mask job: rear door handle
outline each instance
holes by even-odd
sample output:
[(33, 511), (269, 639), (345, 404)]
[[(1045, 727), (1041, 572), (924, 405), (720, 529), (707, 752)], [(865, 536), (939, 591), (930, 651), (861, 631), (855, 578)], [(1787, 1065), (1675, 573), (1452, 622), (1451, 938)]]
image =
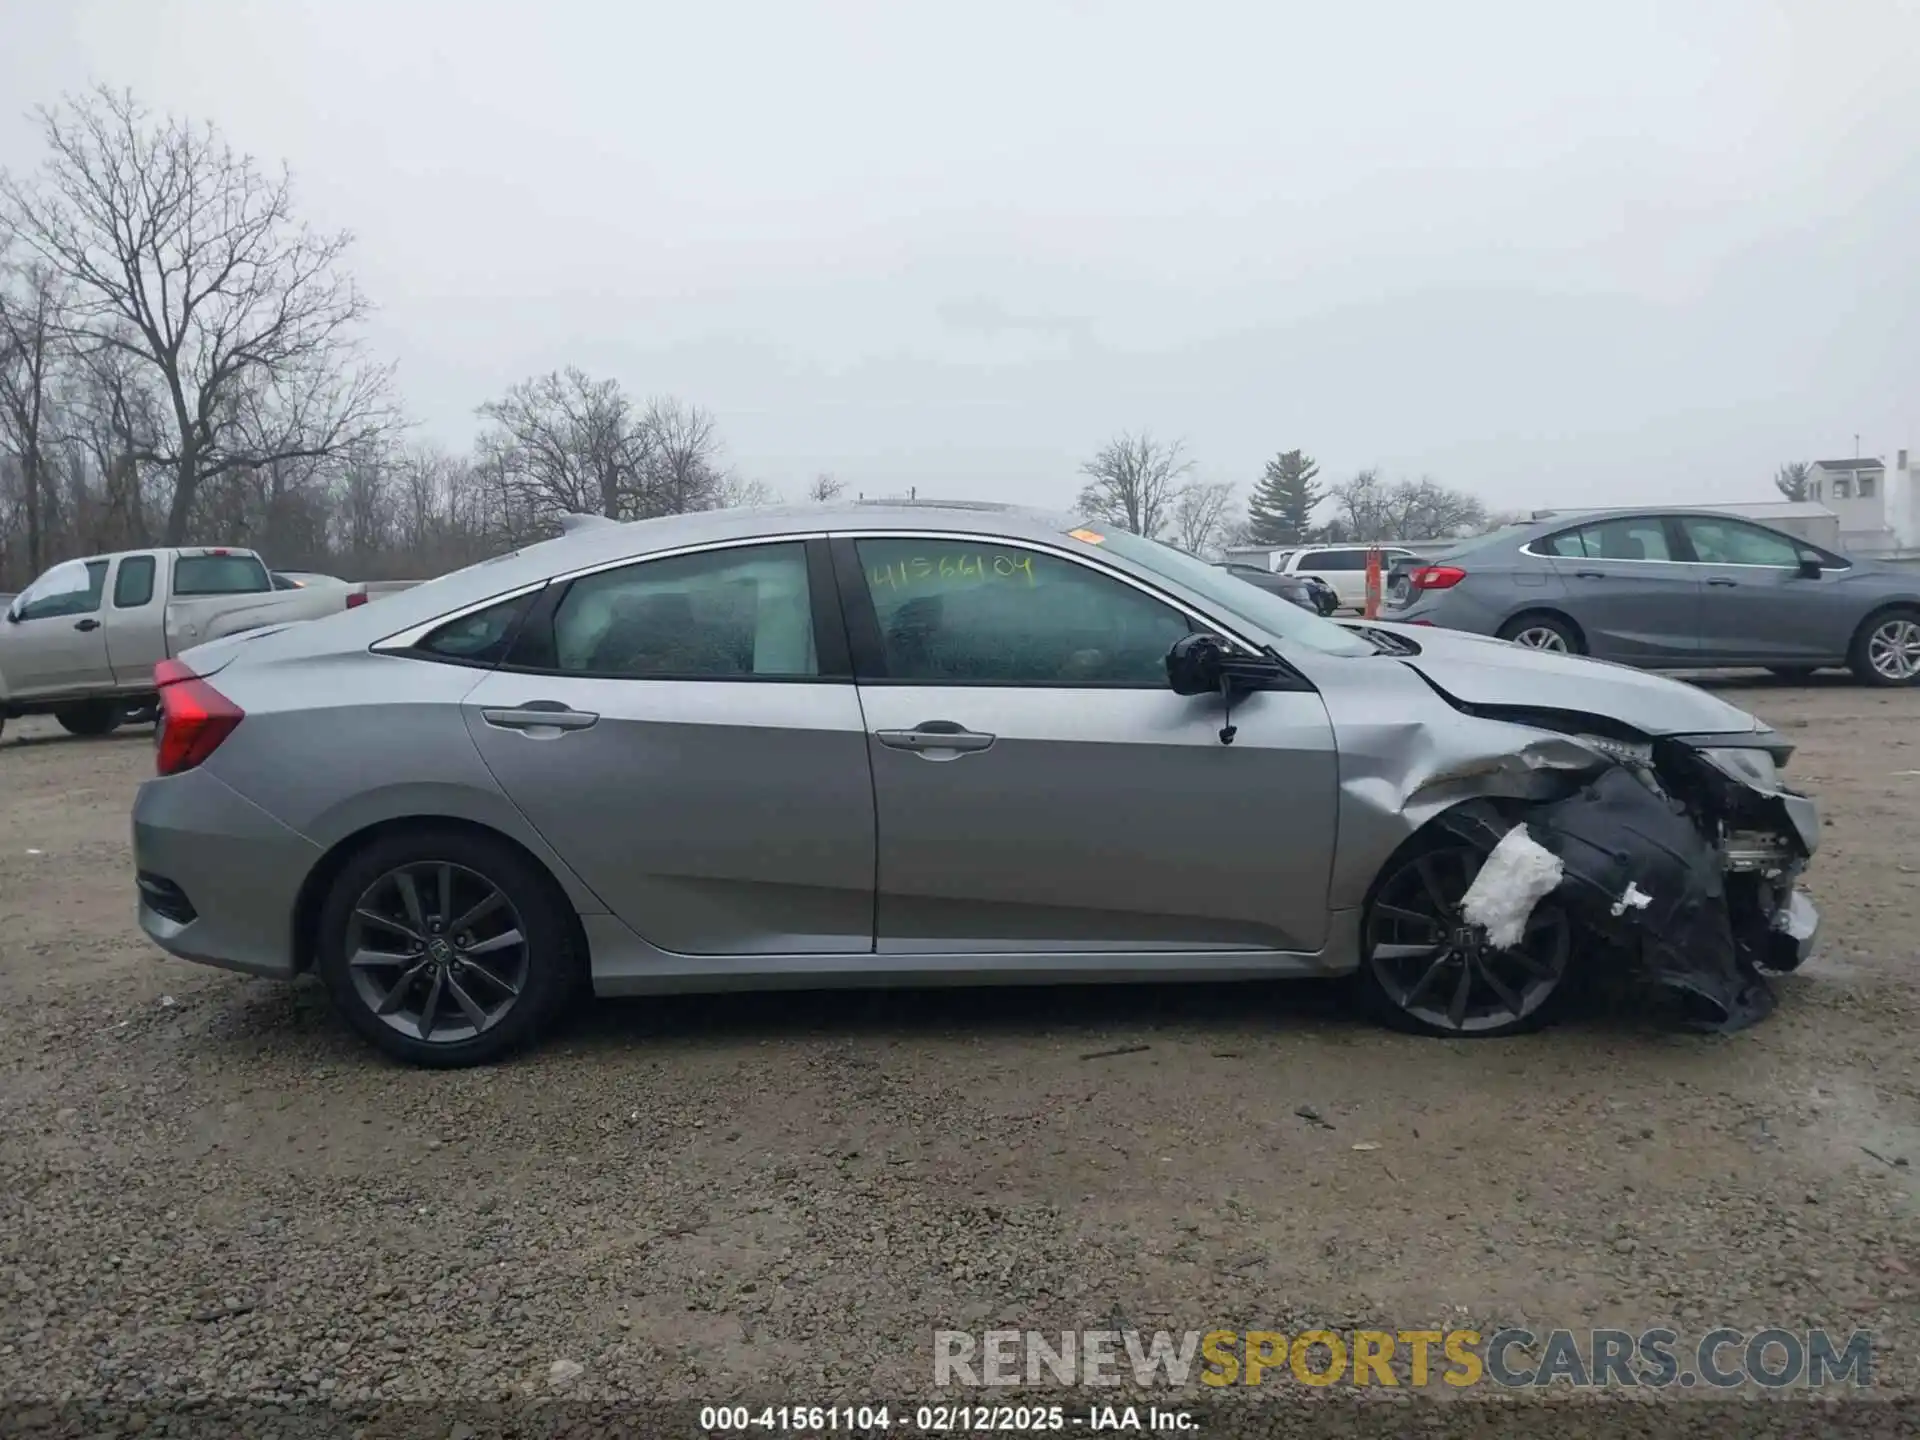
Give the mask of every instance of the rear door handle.
[(599, 719), (598, 713), (577, 711), (553, 701), (534, 701), (518, 707), (506, 708), (482, 708), (482, 715), (487, 723), (499, 728), (524, 731), (537, 729), (580, 730), (593, 726)]
[(1706, 582), (1709, 586), (1726, 587), (1736, 587), (1738, 583), (1735, 579), (1721, 577), (1710, 577)]
[(886, 747), (920, 754), (929, 758), (946, 758), (944, 754), (975, 753), (992, 747), (996, 737), (990, 734), (969, 731), (955, 722), (937, 720), (922, 723), (912, 729), (889, 729), (874, 732), (875, 739)]
[(76, 622), (74, 629), (78, 631), (89, 632), (100, 628), (100, 623), (97, 619), (87, 618)]
[(1598, 580), (1606, 578), (1605, 572), (1586, 570), (1580, 570), (1575, 572), (1576, 578)]

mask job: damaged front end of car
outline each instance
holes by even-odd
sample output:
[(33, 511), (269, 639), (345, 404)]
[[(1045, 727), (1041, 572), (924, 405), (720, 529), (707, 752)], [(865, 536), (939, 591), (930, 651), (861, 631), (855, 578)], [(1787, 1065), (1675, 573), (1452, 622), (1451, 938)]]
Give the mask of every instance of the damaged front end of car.
[[(1590, 949), (1636, 959), (1650, 978), (1682, 995), (1690, 1023), (1715, 1031), (1740, 1030), (1770, 1014), (1775, 998), (1763, 972), (1790, 972), (1811, 953), (1819, 915), (1795, 883), (1818, 844), (1819, 821), (1813, 801), (1785, 786), (1779, 774), (1793, 748), (1773, 731), (1632, 739), (1615, 724), (1598, 734), (1592, 718), (1564, 712), (1491, 711), (1477, 707), (1470, 713), (1556, 733), (1594, 758), (1583, 767), (1560, 747), (1551, 764), (1535, 764), (1525, 797), (1482, 795), (1447, 807), (1432, 822), (1488, 856), (1463, 909), (1509, 926), (1527, 920), (1502, 911), (1536, 904), (1548, 885)], [(1557, 867), (1529, 855), (1527, 843), (1551, 856)]]

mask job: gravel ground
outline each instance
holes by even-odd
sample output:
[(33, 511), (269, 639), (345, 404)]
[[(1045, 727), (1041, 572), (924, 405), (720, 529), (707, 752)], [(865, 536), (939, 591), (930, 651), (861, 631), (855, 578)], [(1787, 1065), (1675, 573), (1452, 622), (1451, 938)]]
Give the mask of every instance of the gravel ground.
[(133, 926), (126, 815), (151, 756), (148, 732), (77, 742), (38, 721), (8, 726), (0, 763), (0, 1398), (155, 1403), (178, 1397), (473, 1401), (556, 1394), (598, 1400), (781, 1398), (815, 1403), (929, 1395), (935, 1328), (1473, 1326), (1873, 1327), (1879, 1390), (1920, 1393), (1920, 1063), (1915, 1054), (1915, 875), (1920, 873), (1920, 693), (1726, 684), (1801, 745), (1792, 773), (1823, 800), (1829, 829), (1807, 885), (1827, 916), (1823, 955), (1781, 985), (1778, 1014), (1734, 1038), (1680, 1034), (1636, 1003), (1605, 1008), (1541, 1036), (1483, 1044), (1411, 1040), (1367, 1027), (1321, 986), (905, 993), (600, 1003), (537, 1055), (498, 1069), (437, 1075), (388, 1065), (334, 1022), (316, 985), (275, 986), (163, 959)]

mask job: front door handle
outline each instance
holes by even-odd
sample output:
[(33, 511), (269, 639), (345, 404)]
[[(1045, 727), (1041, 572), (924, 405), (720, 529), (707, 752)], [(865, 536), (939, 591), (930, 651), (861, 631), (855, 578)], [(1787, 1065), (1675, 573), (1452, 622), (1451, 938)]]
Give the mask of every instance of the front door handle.
[(912, 729), (889, 729), (874, 732), (875, 739), (886, 747), (920, 754), (928, 758), (947, 758), (952, 755), (984, 751), (992, 746), (996, 737), (990, 734), (970, 731), (953, 721), (936, 720), (924, 722)]
[(523, 731), (539, 729), (580, 730), (593, 726), (599, 719), (598, 713), (577, 711), (553, 701), (535, 701), (513, 708), (483, 708), (481, 713), (487, 723), (499, 728)]
[(1594, 571), (1590, 570), (1580, 570), (1575, 572), (1576, 578), (1598, 580), (1606, 578), (1605, 572)]
[(1710, 577), (1706, 582), (1709, 586), (1724, 587), (1736, 587), (1738, 583), (1735, 579), (1721, 577)]
[(92, 618), (87, 618), (76, 622), (74, 629), (83, 632), (90, 632), (99, 628), (101, 622)]

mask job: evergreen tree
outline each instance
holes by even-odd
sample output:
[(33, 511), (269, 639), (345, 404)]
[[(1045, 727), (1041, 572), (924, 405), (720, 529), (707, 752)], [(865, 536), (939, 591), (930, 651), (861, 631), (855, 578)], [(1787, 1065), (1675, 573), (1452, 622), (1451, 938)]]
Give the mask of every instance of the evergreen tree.
[(1317, 463), (1298, 449), (1281, 453), (1267, 463), (1263, 476), (1254, 488), (1249, 506), (1249, 525), (1251, 542), (1260, 546), (1303, 543), (1310, 529), (1312, 512), (1326, 493), (1315, 481), (1318, 471)]

